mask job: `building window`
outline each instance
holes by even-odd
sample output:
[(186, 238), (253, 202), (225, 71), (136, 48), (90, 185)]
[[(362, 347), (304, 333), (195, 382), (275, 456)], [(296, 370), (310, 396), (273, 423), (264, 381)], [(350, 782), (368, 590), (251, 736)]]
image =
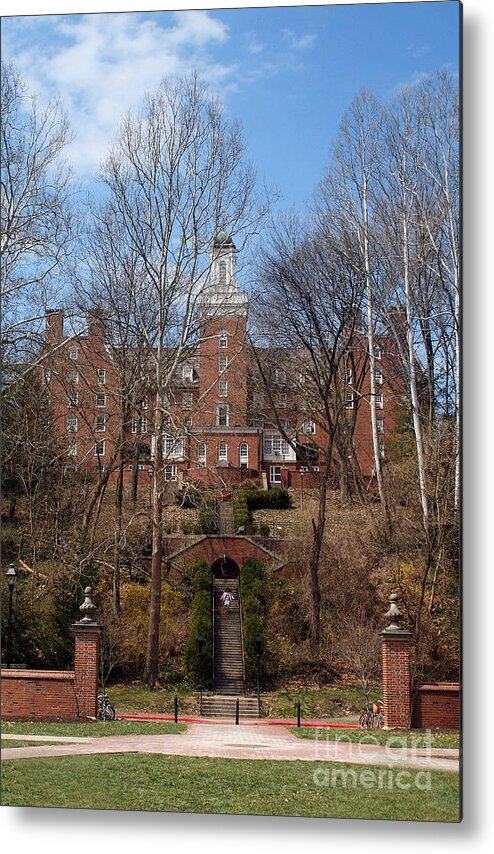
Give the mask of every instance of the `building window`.
[(218, 447), (218, 459), (221, 460), (227, 460), (227, 444), (223, 442), (221, 442)]
[(218, 385), (218, 393), (220, 397), (227, 397), (228, 391), (228, 385), (227, 380), (221, 379), (220, 378)]
[(66, 420), (67, 430), (67, 432), (76, 432), (77, 430), (77, 416), (73, 415), (69, 415)]
[(276, 382), (285, 382), (286, 380), (286, 372), (284, 369), (280, 368), (276, 368), (275, 371), (275, 376)]
[(382, 441), (379, 444), (379, 455), (381, 459), (383, 459), (385, 455), (384, 444)]
[(288, 406), (287, 405), (287, 394), (285, 393), (280, 393), (278, 396), (278, 405), (284, 407)]
[(192, 427), (192, 418), (191, 416), (187, 416), (184, 421), (185, 426), (189, 428)]
[(133, 418), (131, 421), (131, 432), (133, 433), (137, 433), (138, 425), (138, 420), (137, 418)]
[(170, 415), (166, 415), (163, 420), (164, 427), (166, 428), (170, 428), (171, 426), (171, 417)]
[(95, 427), (95, 432), (105, 432), (106, 428), (106, 420), (105, 416), (96, 416)]
[(264, 404), (264, 394), (261, 392), (254, 392), (252, 396), (252, 400), (254, 405), (257, 406), (263, 406)]
[(97, 373), (98, 385), (105, 385), (106, 381), (106, 370), (102, 368), (98, 368)]
[(187, 392), (182, 395), (182, 403), (185, 408), (191, 408), (193, 404), (193, 395), (191, 392)]
[(105, 455), (105, 440), (98, 440), (95, 445), (95, 455), (99, 457)]
[(241, 443), (240, 445), (239, 452), (240, 468), (248, 468), (248, 447), (247, 443)]
[(78, 405), (78, 393), (76, 392), (68, 392), (68, 406), (72, 408), (77, 407)]
[(141, 409), (143, 410), (147, 410), (148, 408), (148, 398), (146, 397), (142, 400), (141, 405)]
[(219, 367), (219, 371), (220, 373), (226, 370), (228, 363), (228, 361), (227, 356), (223, 355), (219, 357), (219, 361), (218, 363)]
[(281, 483), (281, 466), (270, 466), (270, 483), (277, 483), (275, 484)]
[(199, 467), (206, 467), (207, 450), (207, 446), (205, 442), (198, 442), (198, 463)]
[(217, 426), (229, 426), (229, 406), (225, 404), (217, 406), (217, 413), (216, 420)]
[(165, 457), (180, 458), (184, 456), (184, 440), (183, 436), (175, 436), (165, 435), (163, 442), (163, 452)]
[(148, 427), (147, 418), (146, 416), (142, 416), (140, 420), (140, 433), (144, 435), (147, 431)]
[(316, 425), (314, 421), (310, 419), (305, 420), (302, 425), (302, 430), (304, 434), (309, 435), (315, 435), (316, 431)]
[(73, 440), (69, 442), (69, 443), (67, 452), (69, 456), (76, 456), (77, 454), (77, 441)]
[(169, 464), (164, 467), (164, 478), (166, 482), (175, 481), (177, 480), (177, 468), (176, 464)]
[(96, 396), (96, 406), (99, 408), (104, 408), (106, 405), (106, 394), (104, 393), (97, 393)]
[(228, 344), (228, 339), (226, 331), (222, 330), (219, 334), (219, 349), (223, 349), (227, 348)]
[(375, 381), (378, 385), (382, 384), (383, 380), (383, 375), (381, 370), (375, 370)]
[(75, 360), (74, 361), (78, 359), (79, 348), (75, 347), (71, 348), (70, 349), (69, 356), (71, 360)]
[(278, 433), (266, 433), (263, 440), (264, 456), (287, 456), (290, 452), (290, 447), (287, 441)]
[(382, 353), (381, 348), (376, 348), (375, 353), (374, 355), (376, 360), (381, 360), (382, 358)]
[(384, 421), (383, 417), (377, 417), (376, 422), (377, 428), (377, 432), (382, 434), (383, 432), (384, 434)]
[(353, 375), (352, 368), (347, 366), (346, 371), (346, 382), (350, 385), (353, 381)]
[(287, 420), (285, 419), (280, 419), (280, 425), (282, 429), (287, 429), (289, 426), (289, 424)]
[(78, 369), (73, 368), (68, 371), (68, 382), (73, 384), (77, 384), (79, 381), (79, 374), (77, 370)]
[(383, 395), (380, 393), (376, 395), (376, 408), (379, 409), (383, 409)]
[(193, 380), (193, 369), (192, 365), (183, 365), (182, 368), (182, 377), (184, 381), (189, 382)]
[(51, 380), (51, 370), (47, 368), (43, 370), (43, 381), (45, 384), (49, 384)]
[(258, 429), (263, 429), (264, 425), (264, 419), (262, 418), (256, 418), (251, 420), (251, 426)]
[(345, 403), (346, 409), (353, 409), (354, 398), (352, 392), (348, 392), (346, 396), (346, 401)]

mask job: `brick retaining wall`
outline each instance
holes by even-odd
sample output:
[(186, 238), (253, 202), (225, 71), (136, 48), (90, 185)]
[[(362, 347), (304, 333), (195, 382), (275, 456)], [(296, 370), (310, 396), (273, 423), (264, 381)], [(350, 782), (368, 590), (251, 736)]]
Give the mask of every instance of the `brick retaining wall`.
[(458, 683), (438, 683), (436, 684), (423, 684), (413, 691), (412, 698), (413, 705), (412, 718), (412, 728), (435, 728), (456, 730), (460, 728), (460, 688)]
[(46, 671), (5, 669), (1, 671), (1, 715), (4, 720), (14, 719), (47, 720), (73, 719), (77, 717), (77, 708), (75, 686), (75, 673), (71, 671)]

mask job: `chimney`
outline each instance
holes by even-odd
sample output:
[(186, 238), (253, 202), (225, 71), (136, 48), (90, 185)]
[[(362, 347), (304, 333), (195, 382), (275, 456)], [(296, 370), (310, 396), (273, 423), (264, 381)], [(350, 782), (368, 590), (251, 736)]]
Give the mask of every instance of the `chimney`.
[(53, 346), (61, 343), (63, 336), (64, 313), (62, 309), (55, 308), (46, 310), (45, 315), (45, 336), (48, 343)]
[(95, 308), (87, 311), (87, 323), (88, 337), (91, 339), (96, 339), (103, 344), (106, 336), (106, 325), (103, 308)]

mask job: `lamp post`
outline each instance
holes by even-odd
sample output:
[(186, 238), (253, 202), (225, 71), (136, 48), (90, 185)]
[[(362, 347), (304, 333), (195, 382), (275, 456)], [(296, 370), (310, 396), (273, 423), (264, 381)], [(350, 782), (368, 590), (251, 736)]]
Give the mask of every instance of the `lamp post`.
[(15, 565), (11, 563), (7, 571), (6, 575), (9, 591), (9, 601), (8, 624), (7, 656), (7, 668), (11, 668), (12, 650), (12, 641), (13, 619), (13, 594), (17, 575)]
[(300, 470), (301, 486), (301, 510), (303, 510), (304, 502), (304, 472)]
[(199, 680), (200, 702), (200, 714), (202, 717), (203, 701), (203, 692), (204, 688), (203, 681), (203, 654), (205, 639), (202, 635), (197, 636), (197, 641), (199, 664)]
[(260, 660), (262, 648), (262, 640), (261, 636), (258, 632), (255, 637), (256, 663), (257, 689), (258, 711), (258, 716), (261, 717), (260, 689)]

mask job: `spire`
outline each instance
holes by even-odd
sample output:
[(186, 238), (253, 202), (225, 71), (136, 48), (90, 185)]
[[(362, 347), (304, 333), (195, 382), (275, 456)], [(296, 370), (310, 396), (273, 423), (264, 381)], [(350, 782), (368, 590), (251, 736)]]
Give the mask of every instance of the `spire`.
[(235, 269), (237, 249), (230, 234), (221, 229), (214, 237), (211, 252), (211, 265), (210, 282), (205, 292), (205, 306), (208, 313), (212, 312), (220, 314), (234, 314), (245, 313), (247, 306), (247, 297), (239, 291), (235, 277)]

